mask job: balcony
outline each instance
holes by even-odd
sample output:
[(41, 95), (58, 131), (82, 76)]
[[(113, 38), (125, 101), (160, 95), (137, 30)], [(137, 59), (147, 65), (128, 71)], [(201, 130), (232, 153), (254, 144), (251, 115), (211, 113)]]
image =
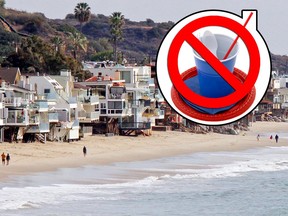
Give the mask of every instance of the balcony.
[(99, 104), (99, 97), (98, 95), (96, 96), (82, 96), (78, 97), (78, 100), (84, 105), (92, 105), (90, 106), (94, 105)]
[(110, 87), (109, 92), (108, 99), (115, 99), (119, 100), (119, 99), (121, 100), (126, 98), (126, 87), (124, 86), (114, 86), (114, 85)]
[(86, 118), (86, 114), (85, 110), (80, 110), (82, 111), (78, 111), (78, 119), (81, 120), (85, 120)]
[(126, 94), (109, 94), (108, 99), (117, 100), (124, 100), (126, 98)]
[(94, 112), (90, 112), (86, 113), (86, 118), (92, 121), (99, 120), (99, 116), (100, 114), (98, 110), (98, 112), (96, 111)]
[(29, 125), (39, 125), (40, 123), (40, 118), (39, 114), (35, 115), (33, 115), (29, 114), (31, 115), (29, 119)]
[(134, 129), (132, 130), (139, 129), (143, 130), (146, 129), (150, 129), (151, 127), (151, 123), (149, 122), (120, 122), (119, 125), (119, 129), (126, 130), (130, 130)]
[(6, 125), (11, 126), (25, 126), (29, 124), (29, 119), (27, 110), (8, 110), (8, 116), (7, 120)]
[(38, 107), (38, 111), (41, 112), (48, 112), (48, 102), (46, 101), (35, 101), (35, 103)]
[(79, 111), (78, 114), (78, 118), (80, 121), (81, 122), (89, 122), (99, 120), (100, 112), (100, 111), (87, 112), (83, 110), (81, 111)]
[(149, 86), (149, 78), (147, 77), (148, 78), (143, 78), (138, 80), (138, 86), (141, 87), (145, 86)]
[(26, 133), (48, 133), (50, 131), (49, 128), (49, 123), (40, 123), (39, 125), (31, 126), (29, 126), (28, 131), (27, 129)]
[(18, 107), (25, 106), (29, 104), (29, 101), (26, 99), (21, 98), (23, 97), (12, 97), (8, 98), (5, 98), (4, 100), (6, 108), (7, 107)]
[(39, 112), (48, 112), (48, 102), (46, 101), (35, 101), (34, 103), (30, 103), (29, 105), (29, 109), (31, 110), (35, 110)]

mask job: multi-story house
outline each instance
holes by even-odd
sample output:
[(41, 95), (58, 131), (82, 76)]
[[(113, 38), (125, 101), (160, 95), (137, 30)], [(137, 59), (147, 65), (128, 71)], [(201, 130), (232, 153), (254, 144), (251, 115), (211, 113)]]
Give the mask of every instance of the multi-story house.
[(29, 139), (36, 134), (46, 133), (49, 132), (49, 127), (47, 127), (47, 122), (45, 118), (45, 114), (48, 110), (47, 102), (46, 104), (45, 101), (40, 101), (36, 99), (36, 93), (33, 87), (29, 82), (29, 77), (21, 76), (21, 77), (17, 84), (8, 84), (5, 80), (1, 80), (1, 88), (5, 91), (4, 96), (5, 107), (7, 114), (7, 118), (5, 124), (6, 127), (5, 134), (6, 139), (10, 141), (16, 141), (24, 139), (24, 141)]
[(74, 81), (70, 71), (61, 71), (59, 76), (30, 76), (30, 80), (31, 84), (35, 86), (37, 97), (41, 100), (47, 101), (48, 107), (48, 118), (50, 130), (48, 139), (53, 140), (61, 141), (78, 140), (79, 138), (79, 129), (78, 110), (77, 101), (76, 97), (72, 97), (73, 81)]
[(98, 122), (100, 117), (99, 102), (99, 95), (94, 92), (93, 91), (91, 87), (87, 87), (76, 82), (74, 84), (74, 88), (72, 92), (73, 97), (77, 97), (78, 118), (80, 126), (80, 138), (84, 137), (84, 134), (92, 134), (92, 129), (93, 123)]
[(156, 98), (156, 91), (154, 81), (151, 77), (151, 66), (131, 67), (126, 67), (118, 65), (114, 67), (110, 67), (102, 68), (104, 67), (88, 69), (90, 72), (94, 74), (95, 77), (104, 77), (103, 79), (110, 77), (115, 81), (119, 80), (123, 80), (125, 83), (125, 90), (127, 94), (127, 101), (128, 105), (131, 109), (131, 114), (129, 118), (123, 119), (119, 119), (119, 125), (120, 129), (127, 127), (132, 128), (133, 125), (135, 128), (140, 127), (147, 128), (147, 126), (155, 125), (155, 120), (157, 119), (164, 118), (164, 111), (160, 109), (158, 98)]
[(124, 121), (128, 121), (131, 115), (131, 106), (129, 106), (128, 101), (125, 83), (124, 80), (113, 80), (112, 77), (99, 75), (100, 76), (94, 76), (84, 82), (76, 83), (88, 87), (91, 95), (98, 95), (99, 100), (99, 104), (95, 105), (95, 111), (99, 112), (99, 120), (102, 122), (106, 122), (108, 126), (106, 132), (118, 133), (117, 131), (116, 124), (120, 123)]

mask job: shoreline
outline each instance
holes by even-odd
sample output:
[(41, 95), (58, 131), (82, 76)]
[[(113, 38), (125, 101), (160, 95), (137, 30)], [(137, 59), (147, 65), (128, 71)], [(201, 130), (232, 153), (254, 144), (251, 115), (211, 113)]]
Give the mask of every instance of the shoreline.
[[(211, 133), (205, 134), (195, 134), (183, 132), (168, 131), (166, 132), (159, 132), (153, 131), (151, 137), (128, 137), (120, 136), (106, 137), (102, 135), (88, 136), (80, 141), (70, 143), (48, 142), (46, 144), (38, 143), (0, 143), (0, 152), (9, 153), (11, 157), (10, 165), (0, 166), (0, 182), (8, 180), (10, 176), (27, 175), (31, 173), (54, 171), (61, 168), (75, 168), (87, 165), (106, 165), (121, 162), (141, 161), (166, 157), (203, 152), (234, 151), (241, 151), (256, 148), (272, 146), (288, 146), (288, 139), (281, 139), (281, 135), (278, 143), (276, 144), (275, 139), (270, 140), (268, 134), (275, 136), (276, 133), (288, 133), (288, 123), (282, 122), (258, 122), (253, 124), (249, 131), (243, 131), (238, 135), (227, 135)], [(84, 145), (87, 147), (87, 157), (83, 156), (82, 149)], [(257, 134), (263, 134), (257, 142)]]

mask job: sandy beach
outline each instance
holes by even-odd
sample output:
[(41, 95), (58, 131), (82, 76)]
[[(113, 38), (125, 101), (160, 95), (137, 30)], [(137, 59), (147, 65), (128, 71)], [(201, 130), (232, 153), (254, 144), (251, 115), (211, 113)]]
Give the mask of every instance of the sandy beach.
[[(125, 137), (121, 136), (107, 137), (103, 135), (87, 136), (80, 141), (68, 143), (52, 142), (47, 142), (46, 144), (38, 143), (4, 143), (0, 144), (0, 152), (10, 153), (11, 159), (9, 166), (0, 166), (0, 180), (3, 181), (9, 176), (28, 174), (32, 172), (52, 171), (59, 168), (78, 167), (85, 165), (100, 165), (118, 162), (126, 162), (153, 159), (197, 152), (222, 151), (236, 151), (260, 147), (271, 146), (284, 146), (288, 145), (288, 139), (281, 139), (281, 135), (278, 143), (269, 139), (270, 134), (283, 133), (288, 132), (288, 123), (258, 122), (253, 124), (249, 131), (244, 131), (237, 135), (224, 135), (212, 133), (206, 134), (193, 134), (189, 133), (168, 131), (169, 132), (153, 132), (152, 136), (148, 137), (141, 136), (135, 137)], [(87, 156), (83, 157), (82, 149), (84, 145), (87, 147)], [(260, 134), (260, 141), (257, 141), (257, 134)]]

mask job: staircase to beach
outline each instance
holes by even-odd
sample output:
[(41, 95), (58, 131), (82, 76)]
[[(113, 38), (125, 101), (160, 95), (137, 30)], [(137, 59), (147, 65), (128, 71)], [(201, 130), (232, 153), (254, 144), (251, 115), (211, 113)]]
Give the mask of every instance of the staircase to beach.
[(42, 143), (45, 143), (45, 136), (42, 134), (35, 134), (35, 136), (36, 140)]
[(4, 17), (0, 16), (0, 23), (7, 32), (13, 32), (21, 36), (26, 37), (30, 37), (30, 35), (28, 34), (23, 33), (19, 32), (13, 28), (13, 27)]

